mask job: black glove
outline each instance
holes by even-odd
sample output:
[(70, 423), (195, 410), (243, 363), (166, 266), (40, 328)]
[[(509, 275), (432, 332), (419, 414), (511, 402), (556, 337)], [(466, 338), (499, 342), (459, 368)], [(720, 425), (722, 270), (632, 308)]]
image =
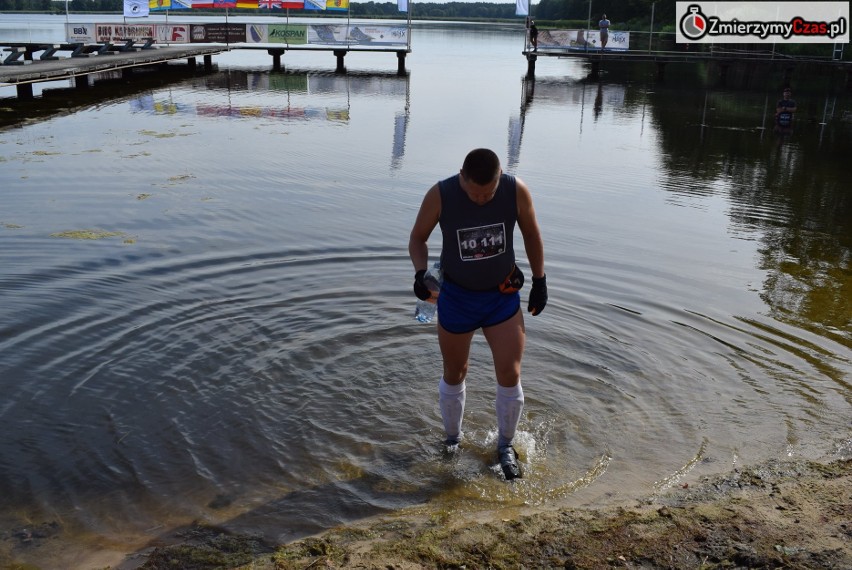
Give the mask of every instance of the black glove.
[(528, 312), (532, 312), (533, 317), (541, 313), (546, 305), (548, 298), (546, 280), (546, 276), (542, 276), (541, 278), (532, 277), (532, 285), (529, 297)]
[(418, 299), (427, 300), (431, 298), (432, 294), (425, 283), (425, 278), (426, 270), (424, 269), (416, 272), (413, 288), (414, 292)]

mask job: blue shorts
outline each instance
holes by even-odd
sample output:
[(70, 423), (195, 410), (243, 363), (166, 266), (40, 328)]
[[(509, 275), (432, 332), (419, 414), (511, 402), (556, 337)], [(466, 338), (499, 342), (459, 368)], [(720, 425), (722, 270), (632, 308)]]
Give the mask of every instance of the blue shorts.
[(468, 333), (479, 328), (497, 325), (513, 317), (520, 308), (520, 296), (519, 292), (507, 294), (502, 293), (497, 289), (485, 291), (473, 291), (465, 289), (444, 279), (437, 302), (439, 324), (448, 332), (456, 334)]

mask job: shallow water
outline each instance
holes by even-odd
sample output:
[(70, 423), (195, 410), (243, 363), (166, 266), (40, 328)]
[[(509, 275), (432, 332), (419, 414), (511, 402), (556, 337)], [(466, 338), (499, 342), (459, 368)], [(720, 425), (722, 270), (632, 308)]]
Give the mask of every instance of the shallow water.
[[(816, 457), (837, 452), (838, 439), (849, 438), (852, 397), (852, 207), (847, 182), (852, 133), (850, 97), (829, 87), (795, 92), (800, 111), (794, 132), (782, 138), (770, 128), (776, 89), (699, 88), (689, 69), (661, 84), (614, 67), (592, 82), (578, 60), (540, 58), (535, 81), (526, 80), (520, 28), (428, 25), (414, 30), (406, 77), (398, 77), (392, 54), (349, 54), (349, 75), (336, 75), (330, 53), (285, 54), (286, 72), (273, 72), (265, 52), (239, 51), (215, 57), (217, 72), (140, 87), (116, 87), (116, 94), (85, 105), (53, 104), (34, 121), (14, 120), (0, 131), (0, 432), (0, 508), (7, 527), (61, 519), (66, 532), (95, 549), (136, 544), (195, 518), (283, 541), (381, 513), (450, 511), (484, 515), (506, 509), (595, 504), (654, 493), (692, 477), (771, 457)], [(518, 441), (527, 477), (507, 486), (494, 465), (494, 385), (489, 353), (481, 335), (474, 339), (465, 423), (465, 448), (454, 461), (441, 461), (437, 443), (442, 436), (436, 400), (440, 361), (433, 326), (415, 322), (407, 237), (422, 196), (432, 183), (457, 171), (467, 150), (488, 145), (531, 187), (545, 241), (550, 302), (542, 316), (526, 318), (528, 340), (523, 372), (526, 406)]]

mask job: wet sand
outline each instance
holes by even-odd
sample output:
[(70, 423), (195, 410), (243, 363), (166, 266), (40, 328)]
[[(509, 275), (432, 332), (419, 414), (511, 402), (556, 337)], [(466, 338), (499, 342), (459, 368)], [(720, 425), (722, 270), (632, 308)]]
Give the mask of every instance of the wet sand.
[[(795, 568), (799, 569), (852, 568), (852, 461), (845, 452), (827, 461), (772, 461), (712, 477), (627, 505), (596, 510), (577, 508), (482, 522), (455, 517), (448, 513), (418, 520), (396, 515), (336, 529), (286, 545), (266, 544), (257, 537), (229, 534), (215, 527), (199, 524), (169, 532), (155, 543), (130, 555), (117, 565), (99, 566), (120, 569), (194, 569), (235, 568), (267, 569), (354, 568), (412, 569), (425, 568), (704, 568)], [(17, 556), (62, 532), (55, 524), (47, 523), (28, 536), (4, 531), (0, 563), (1, 568), (23, 568)]]

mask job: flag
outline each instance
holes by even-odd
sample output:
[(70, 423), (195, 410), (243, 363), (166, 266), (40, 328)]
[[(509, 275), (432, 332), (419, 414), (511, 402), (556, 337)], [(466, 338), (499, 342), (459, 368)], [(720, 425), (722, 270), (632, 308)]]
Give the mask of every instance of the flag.
[(282, 8), (289, 9), (304, 9), (304, 0), (292, 1), (294, 0), (284, 0), (281, 4)]
[(529, 16), (529, 0), (516, 0), (516, 16)]
[(214, 8), (214, 0), (191, 0), (192, 8), (196, 9), (200, 8), (205, 9), (210, 9)]
[(236, 0), (213, 0), (213, 8), (221, 9), (222, 8), (236, 8)]
[(398, 6), (398, 11), (401, 12), (407, 12), (408, 10), (408, 0), (397, 0)]
[(149, 6), (149, 11), (158, 11), (167, 10), (171, 9), (171, 0), (149, 0), (148, 4)]
[(170, 10), (174, 11), (177, 10), (184, 10), (191, 9), (193, 6), (192, 0), (170, 0), (171, 5)]
[(259, 5), (258, 0), (236, 0), (236, 8), (258, 9)]
[(326, 5), (326, 9), (330, 11), (345, 11), (349, 9), (349, 0), (327, 0)]
[(282, 9), (282, 0), (258, 0), (258, 7), (261, 9)]
[(395, 116), (394, 123), (394, 131), (392, 149), (392, 160), (391, 162), (392, 168), (396, 169), (400, 167), (405, 151), (406, 135), (408, 124), (408, 113), (400, 113)]
[(149, 17), (149, 5), (148, 0), (124, 0), (124, 6), (123, 13), (124, 17), (136, 18), (137, 17)]
[(315, 10), (324, 11), (326, 8), (326, 0), (305, 0), (304, 5), (304, 10)]

